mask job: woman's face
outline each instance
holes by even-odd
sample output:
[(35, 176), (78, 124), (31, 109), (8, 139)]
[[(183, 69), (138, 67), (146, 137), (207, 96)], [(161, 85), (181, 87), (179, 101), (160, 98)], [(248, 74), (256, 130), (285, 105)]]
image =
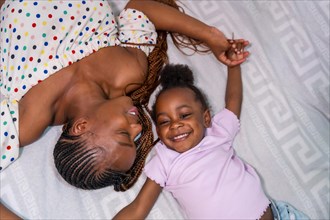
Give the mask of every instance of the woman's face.
[(103, 103), (97, 108), (88, 123), (90, 123), (89, 131), (94, 135), (94, 144), (101, 146), (105, 149), (105, 151), (108, 156), (105, 162), (108, 167), (111, 162), (111, 169), (118, 171), (127, 171), (132, 165), (136, 157), (136, 147), (134, 141), (135, 137), (142, 131), (142, 126), (139, 124), (137, 108), (133, 106), (132, 100), (126, 96), (121, 96), (123, 97), (114, 98)]
[(158, 98), (156, 104), (156, 127), (157, 133), (160, 139), (167, 147), (180, 153), (184, 152), (196, 146), (201, 141), (204, 136), (205, 128), (209, 126), (210, 122), (210, 114), (208, 110), (203, 110), (200, 101), (196, 100), (195, 95), (192, 90), (185, 88), (173, 88), (162, 93)]

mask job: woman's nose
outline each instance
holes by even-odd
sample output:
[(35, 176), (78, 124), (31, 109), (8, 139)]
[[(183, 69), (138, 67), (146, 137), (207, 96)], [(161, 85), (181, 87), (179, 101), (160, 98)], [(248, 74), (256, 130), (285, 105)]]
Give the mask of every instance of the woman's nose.
[(132, 135), (134, 138), (139, 135), (142, 131), (142, 125), (140, 124), (132, 124), (130, 125), (132, 130)]

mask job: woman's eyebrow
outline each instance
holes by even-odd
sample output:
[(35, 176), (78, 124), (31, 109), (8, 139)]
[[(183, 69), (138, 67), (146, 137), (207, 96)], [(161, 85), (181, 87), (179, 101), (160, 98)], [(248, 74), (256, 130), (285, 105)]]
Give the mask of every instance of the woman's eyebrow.
[(129, 142), (125, 142), (119, 141), (117, 143), (122, 146), (125, 147), (133, 147), (133, 144)]

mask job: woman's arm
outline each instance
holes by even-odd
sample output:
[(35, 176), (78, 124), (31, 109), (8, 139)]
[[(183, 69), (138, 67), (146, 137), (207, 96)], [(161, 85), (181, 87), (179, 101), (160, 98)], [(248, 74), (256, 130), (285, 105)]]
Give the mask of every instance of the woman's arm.
[(0, 202), (0, 219), (3, 220), (7, 219), (8, 220), (16, 220), (21, 219), (18, 216), (13, 213), (2, 204)]
[(152, 180), (148, 178), (147, 179), (141, 190), (138, 195), (133, 202), (128, 205), (121, 210), (114, 218), (115, 219), (145, 219), (149, 213), (156, 201), (162, 189), (161, 186)]
[[(188, 15), (187, 15), (172, 7), (156, 1), (150, 0), (130, 0), (126, 6), (126, 8), (133, 8), (143, 12), (154, 24), (157, 30), (162, 30), (179, 33), (200, 40), (204, 42), (208, 39), (210, 33), (211, 27), (196, 19)], [(230, 46), (225, 37), (222, 39), (218, 39), (222, 42), (220, 43), (226, 50)]]
[(0, 0), (0, 9), (3, 4), (4, 4), (5, 0)]
[(245, 61), (245, 59), (243, 58), (239, 60), (229, 60), (225, 53), (229, 49), (230, 45), (227, 39), (223, 33), (216, 28), (208, 25), (186, 14), (181, 12), (175, 8), (159, 2), (151, 0), (130, 0), (126, 6), (126, 8), (131, 8), (136, 9), (143, 12), (155, 25), (156, 29), (161, 30), (182, 34), (191, 38), (199, 40), (207, 44), (219, 61), (229, 66), (233, 66)]

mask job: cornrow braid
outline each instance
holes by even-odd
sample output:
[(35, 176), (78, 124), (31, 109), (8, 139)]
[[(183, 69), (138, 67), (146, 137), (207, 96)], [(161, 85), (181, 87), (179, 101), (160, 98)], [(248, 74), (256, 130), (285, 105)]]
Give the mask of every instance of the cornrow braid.
[(84, 186), (87, 185), (87, 177), (93, 167), (92, 165), (94, 161), (90, 159), (97, 149), (91, 149), (84, 148), (85, 142), (80, 140), (80, 136), (72, 136), (68, 134), (66, 128), (56, 144), (53, 152), (55, 165), (59, 172), (66, 181), (72, 185), (76, 186), (80, 188), (88, 188)]
[(106, 161), (106, 154), (103, 147), (98, 145), (88, 144), (85, 138), (81, 136), (70, 135), (69, 130), (71, 125), (69, 122), (64, 128), (63, 132), (56, 145), (53, 152), (55, 165), (58, 171), (66, 182), (78, 188), (91, 190), (92, 189), (98, 189), (113, 185), (116, 191), (120, 191), (120, 184), (130, 176), (127, 174), (112, 170), (108, 167), (103, 167), (102, 169), (101, 161)]

